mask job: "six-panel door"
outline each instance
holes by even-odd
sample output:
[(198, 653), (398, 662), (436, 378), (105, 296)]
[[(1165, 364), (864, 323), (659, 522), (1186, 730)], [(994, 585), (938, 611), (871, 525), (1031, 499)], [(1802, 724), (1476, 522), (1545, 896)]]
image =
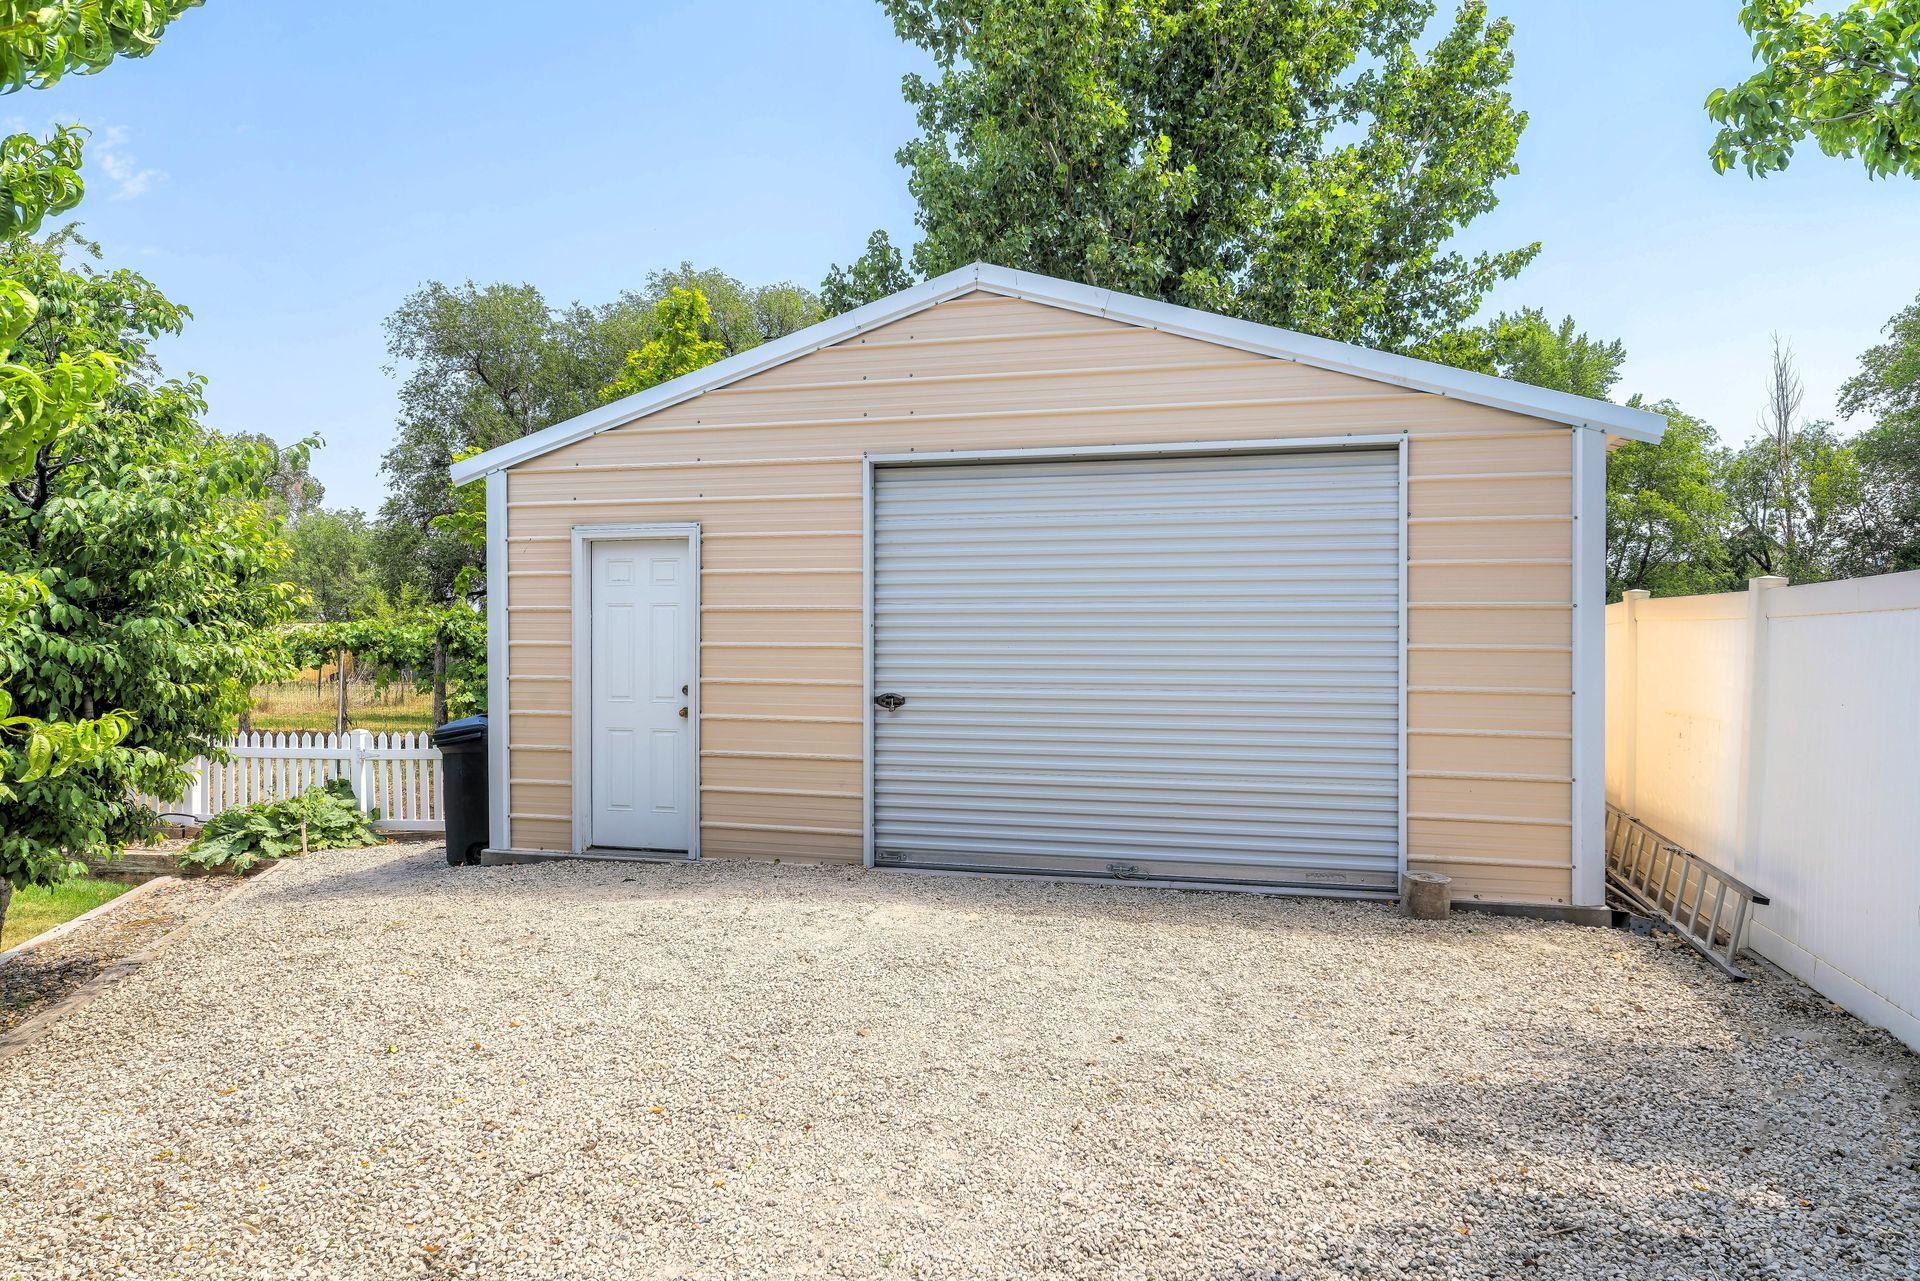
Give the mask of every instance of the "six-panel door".
[(591, 545), (591, 845), (602, 848), (677, 851), (690, 849), (693, 806), (688, 687), (692, 677), (692, 575), (688, 544), (680, 539), (595, 541)]

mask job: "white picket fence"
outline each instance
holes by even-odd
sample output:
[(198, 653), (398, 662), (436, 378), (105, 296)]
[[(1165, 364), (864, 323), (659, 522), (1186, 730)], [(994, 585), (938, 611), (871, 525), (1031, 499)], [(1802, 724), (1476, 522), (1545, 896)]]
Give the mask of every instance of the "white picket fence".
[(379, 828), (400, 831), (444, 831), (441, 757), (427, 733), (378, 734), (352, 730), (346, 734), (246, 733), (225, 744), (230, 761), (196, 758), (191, 767), (195, 779), (180, 802), (169, 804), (154, 803), (157, 809), (203, 821), (229, 808), (297, 795), (313, 786), (337, 778), (349, 778), (362, 811), (379, 810)]

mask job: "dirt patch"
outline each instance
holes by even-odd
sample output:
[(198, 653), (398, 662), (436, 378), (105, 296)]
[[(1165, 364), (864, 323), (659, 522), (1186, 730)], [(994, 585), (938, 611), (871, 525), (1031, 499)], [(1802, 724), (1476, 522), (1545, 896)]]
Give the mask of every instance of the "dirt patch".
[(175, 882), (142, 894), (139, 899), (120, 905), (58, 939), (0, 964), (0, 1034), (11, 1030), (75, 991), (118, 962), (149, 948), (184, 922), (206, 910), (237, 883), (230, 878), (205, 878)]

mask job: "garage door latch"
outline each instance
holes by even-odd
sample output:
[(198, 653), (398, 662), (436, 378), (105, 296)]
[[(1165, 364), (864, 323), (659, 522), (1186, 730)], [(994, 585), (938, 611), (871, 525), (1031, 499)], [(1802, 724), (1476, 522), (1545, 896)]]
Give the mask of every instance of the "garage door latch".
[(875, 705), (887, 711), (894, 711), (905, 705), (907, 700), (904, 696), (897, 693), (888, 692), (876, 695), (873, 700)]

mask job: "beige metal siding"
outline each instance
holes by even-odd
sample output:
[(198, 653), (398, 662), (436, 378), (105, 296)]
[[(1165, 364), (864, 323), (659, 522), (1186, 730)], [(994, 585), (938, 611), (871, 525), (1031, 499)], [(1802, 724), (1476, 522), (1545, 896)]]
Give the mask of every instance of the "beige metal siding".
[(1459, 893), (1494, 900), (1565, 902), (1569, 895), (1571, 428), (1020, 300), (973, 293), (518, 465), (508, 472), (510, 840), (518, 848), (569, 849), (570, 528), (581, 524), (698, 521), (702, 526), (702, 854), (857, 862), (861, 851), (861, 463), (862, 454), (1409, 432), (1409, 865), (1454, 875)]

